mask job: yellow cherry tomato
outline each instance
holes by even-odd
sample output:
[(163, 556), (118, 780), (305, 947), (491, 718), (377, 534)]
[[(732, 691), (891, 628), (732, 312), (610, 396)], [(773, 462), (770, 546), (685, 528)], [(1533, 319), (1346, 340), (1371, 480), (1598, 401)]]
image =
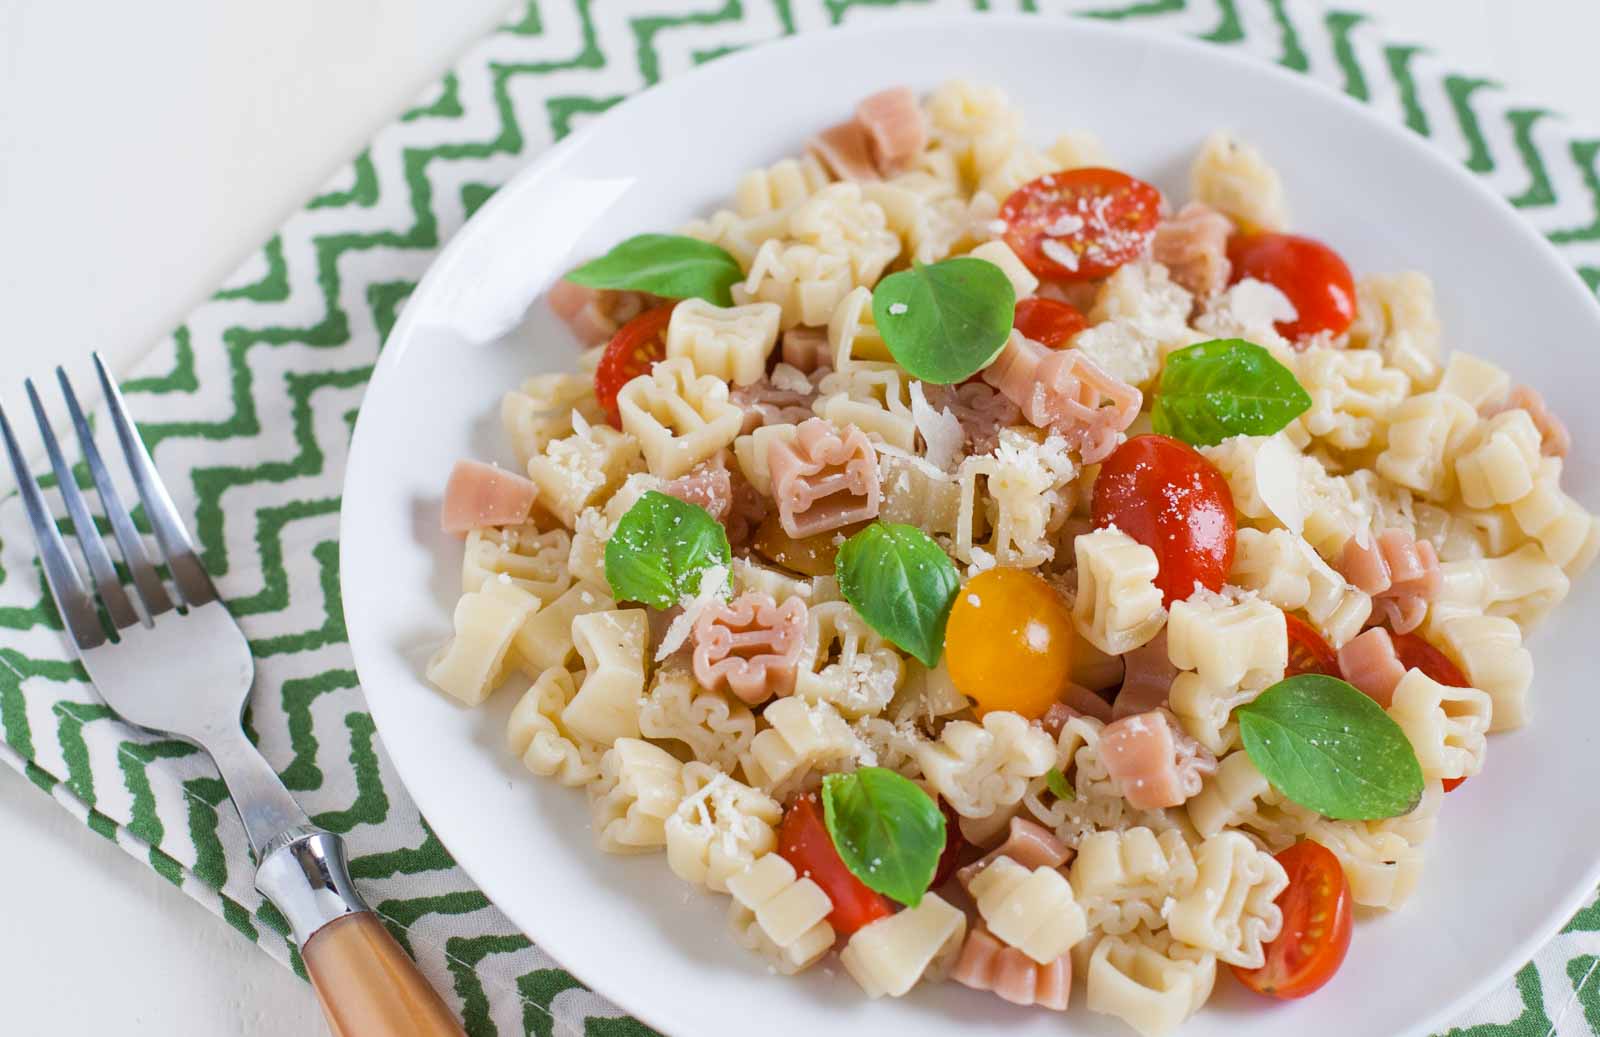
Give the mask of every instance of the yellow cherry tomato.
[(1069, 678), (1072, 654), (1072, 623), (1070, 614), (1058, 593), (1040, 577), (1021, 569), (995, 568), (970, 578), (957, 596), (947, 624), (945, 653), (949, 670), (957, 689), (975, 700), (979, 713), (1010, 710), (1029, 718), (1038, 718), (1056, 701)]

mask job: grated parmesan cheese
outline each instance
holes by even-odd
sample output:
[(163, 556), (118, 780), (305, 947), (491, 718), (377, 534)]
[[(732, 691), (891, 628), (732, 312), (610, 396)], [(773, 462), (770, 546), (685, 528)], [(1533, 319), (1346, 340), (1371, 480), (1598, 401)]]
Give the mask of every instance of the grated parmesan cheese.
[(888, 309), (888, 313), (895, 316), (899, 316), (904, 314), (909, 311), (906, 303), (891, 303)]
[(927, 402), (922, 381), (914, 381), (910, 383), (911, 414), (917, 429), (921, 434), (925, 445), (924, 455), (927, 461), (942, 472), (947, 472), (959, 458), (965, 442), (965, 433), (959, 421), (949, 408), (936, 410)]
[(1045, 256), (1062, 267), (1070, 271), (1077, 271), (1079, 264), (1079, 255), (1070, 248), (1055, 239), (1046, 237), (1040, 240), (1040, 250)]
[(802, 394), (809, 394), (813, 392), (813, 387), (808, 377), (798, 369), (789, 364), (779, 362), (768, 377), (772, 387), (781, 391)]
[(728, 567), (714, 566), (703, 571), (698, 593), (692, 597), (685, 595), (680, 601), (683, 611), (672, 620), (662, 637), (654, 659), (660, 662), (676, 651), (686, 642), (700, 616), (706, 609), (719, 600), (728, 580), (729, 574)]

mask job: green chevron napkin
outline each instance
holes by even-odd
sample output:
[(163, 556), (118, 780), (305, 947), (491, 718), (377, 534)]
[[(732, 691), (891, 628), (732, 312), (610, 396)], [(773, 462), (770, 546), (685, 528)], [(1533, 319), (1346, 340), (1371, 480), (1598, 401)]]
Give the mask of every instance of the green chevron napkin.
[[(316, 822), (347, 837), (354, 875), (391, 928), (478, 1035), (578, 1031), (593, 1037), (650, 1033), (584, 988), (513, 927), (458, 868), (432, 833), (388, 764), (353, 670), (339, 599), (337, 520), (348, 435), (381, 342), (436, 250), (504, 180), (550, 144), (630, 93), (732, 50), (782, 36), (866, 18), (915, 18), (923, 12), (1001, 8), (1051, 17), (1082, 15), (1197, 37), (1316, 78), (1408, 126), (1483, 177), (1567, 255), (1588, 285), (1600, 292), (1600, 139), (1576, 135), (1547, 110), (1509, 98), (1496, 83), (1457, 71), (1415, 45), (1388, 41), (1366, 12), (1287, 0), (1100, 0), (530, 0), (515, 19), (473, 49), (420, 104), (387, 128), (206, 304), (149, 355), (126, 386), (129, 403), (218, 584), (252, 641), (260, 674), (246, 726)], [(138, 857), (279, 960), (304, 973), (282, 917), (254, 891), (245, 835), (214, 770), (194, 748), (125, 726), (99, 701), (69, 653), (37, 567), (19, 500), (0, 500), (0, 756), (92, 829)], [(1600, 905), (1592, 901), (1535, 959), (1449, 1032), (1474, 1037), (1594, 1037), (1600, 1033)]]

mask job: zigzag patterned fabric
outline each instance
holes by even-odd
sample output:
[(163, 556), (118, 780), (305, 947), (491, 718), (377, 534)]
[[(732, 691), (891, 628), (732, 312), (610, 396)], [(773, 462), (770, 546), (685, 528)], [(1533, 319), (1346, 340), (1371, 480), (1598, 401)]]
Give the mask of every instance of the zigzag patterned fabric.
[[(1557, 246), (1591, 288), (1600, 293), (1600, 138), (1576, 136), (1547, 110), (1510, 99), (1495, 82), (1454, 71), (1418, 46), (1387, 41), (1367, 13), (1287, 0), (1151, 0), (1122, 7), (1054, 0), (531, 0), (517, 18), (473, 49), (421, 104), (388, 128), (212, 298), (138, 367), (127, 396), (180, 508), (189, 514), (207, 565), (252, 641), (260, 675), (246, 726), (316, 822), (347, 837), (357, 880), (394, 932), (477, 1035), (570, 1032), (609, 1037), (651, 1032), (588, 991), (515, 929), (456, 866), (422, 818), (386, 759), (353, 670), (339, 598), (337, 520), (349, 432), (378, 352), (400, 308), (441, 245), (502, 182), (552, 143), (632, 92), (748, 44), (849, 21), (999, 7), (1047, 16), (1086, 15), (1201, 38), (1321, 80), (1411, 128), (1486, 180)], [(0, 503), (0, 756), (92, 829), (139, 858), (303, 976), (283, 918), (254, 891), (244, 832), (210, 763), (193, 748), (125, 726), (99, 700), (67, 650), (16, 495)], [(1450, 1037), (1596, 1037), (1600, 1029), (1600, 907), (1593, 899), (1514, 979), (1460, 1020)]]

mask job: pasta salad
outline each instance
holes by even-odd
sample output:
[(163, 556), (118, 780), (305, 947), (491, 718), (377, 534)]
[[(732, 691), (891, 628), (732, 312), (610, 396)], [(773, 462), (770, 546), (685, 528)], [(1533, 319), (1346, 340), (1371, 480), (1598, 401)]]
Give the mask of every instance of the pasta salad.
[(535, 376), (503, 396), (500, 415), (518, 470), (461, 460), (444, 489), (443, 529), (466, 540), (453, 635), (426, 668), (438, 689), (471, 706), (515, 682), (507, 745), (532, 773), (586, 789), (602, 851), (662, 854), (677, 877), (726, 899), (733, 938), (788, 974), (833, 954), (868, 997), (903, 996), (920, 983), (950, 980), (1018, 1004), (1064, 1012), (1073, 998), (1150, 1036), (1173, 1032), (1208, 1000), (1222, 972), (1267, 997), (1300, 998), (1326, 984), (1348, 953), (1356, 914), (1398, 909), (1421, 882), (1424, 849), (1450, 791), (1482, 770), (1490, 735), (1526, 724), (1534, 668), (1523, 638), (1600, 551), (1598, 522), (1560, 486), (1567, 431), (1534, 391), (1483, 358), (1443, 352), (1430, 281), (1420, 272), (1355, 276), (1331, 247), (1291, 232), (1284, 183), (1259, 150), (1219, 132), (1198, 150), (1182, 205), (1123, 170), (1083, 131), (1035, 147), (1000, 89), (953, 81), (922, 99), (903, 87), (877, 93), (793, 157), (740, 178), (731, 205), (672, 234), (642, 233), (568, 273), (547, 300), (586, 348), (574, 373)]

